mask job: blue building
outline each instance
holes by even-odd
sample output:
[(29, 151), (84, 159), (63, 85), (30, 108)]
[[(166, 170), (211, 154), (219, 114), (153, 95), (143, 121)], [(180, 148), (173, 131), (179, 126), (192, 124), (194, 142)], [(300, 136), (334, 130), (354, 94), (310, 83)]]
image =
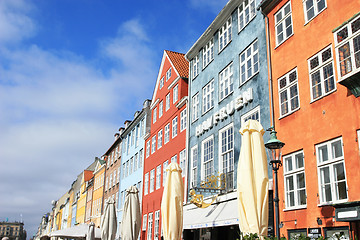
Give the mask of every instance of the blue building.
[[(150, 131), (150, 126), (151, 112), (150, 108), (151, 100), (145, 100), (141, 111), (136, 111), (134, 115), (134, 119), (131, 121), (125, 121), (125, 128), (120, 128), (120, 136), (122, 139), (122, 148), (120, 180), (119, 192), (118, 211), (117, 217), (121, 227), (121, 225), (125, 197), (126, 195), (126, 190), (132, 185), (136, 186), (139, 190), (139, 196), (141, 199), (143, 174), (144, 156), (144, 149), (145, 143), (144, 138)], [(118, 233), (120, 230), (119, 226)]]
[[(266, 33), (263, 15), (255, 10), (261, 0), (230, 0), (211, 24), (185, 55), (190, 62), (189, 87), (189, 105), (188, 175), (188, 189), (193, 189), (198, 194), (203, 194), (205, 203), (211, 202), (214, 196), (219, 194), (216, 203), (206, 208), (200, 208), (190, 203), (191, 196), (189, 195), (188, 202), (184, 207), (184, 239), (236, 239), (238, 235), (238, 217), (236, 192), (237, 166), (241, 145), (241, 136), (239, 131), (243, 123), (249, 119), (254, 119), (259, 121), (265, 129), (270, 128), (270, 116)], [(204, 190), (204, 185), (199, 184), (203, 181), (211, 182), (213, 190)], [(216, 184), (222, 190), (214, 190)], [(269, 134), (265, 134), (265, 143), (268, 139)], [(269, 167), (269, 177), (272, 171)], [(215, 181), (207, 181), (211, 179)]]

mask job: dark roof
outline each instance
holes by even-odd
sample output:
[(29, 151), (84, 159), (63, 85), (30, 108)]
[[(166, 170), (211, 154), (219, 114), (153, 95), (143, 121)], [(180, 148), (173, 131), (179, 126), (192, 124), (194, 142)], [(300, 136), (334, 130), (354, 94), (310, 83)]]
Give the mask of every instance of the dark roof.
[(189, 63), (185, 58), (185, 54), (175, 52), (167, 50), (165, 50), (171, 61), (181, 77), (186, 78), (188, 78), (189, 72)]

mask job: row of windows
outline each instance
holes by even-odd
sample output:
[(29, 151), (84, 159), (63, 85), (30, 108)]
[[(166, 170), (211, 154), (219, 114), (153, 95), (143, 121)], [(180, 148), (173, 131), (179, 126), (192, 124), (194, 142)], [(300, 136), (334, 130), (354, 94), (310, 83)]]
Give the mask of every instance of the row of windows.
[[(244, 83), (250, 79), (259, 72), (259, 63), (258, 42), (257, 38), (253, 43), (248, 46), (239, 56), (240, 64), (240, 85), (244, 84)], [(223, 100), (233, 92), (234, 88), (234, 68), (232, 62), (222, 70), (219, 74), (218, 92), (218, 96), (219, 102)], [(215, 91), (215, 85), (213, 78), (209, 83), (204, 86), (202, 90), (202, 98), (201, 113), (204, 114), (214, 107)], [(196, 121), (199, 117), (200, 99), (200, 93), (196, 93), (192, 98), (192, 121)]]
[(129, 154), (130, 148), (131, 147), (138, 147), (139, 145), (140, 138), (144, 136), (145, 134), (146, 127), (145, 124), (145, 118), (143, 118), (132, 130), (131, 132), (127, 134), (127, 135), (122, 142), (124, 143), (123, 150), (124, 153)]
[[(202, 70), (213, 60), (214, 56), (214, 37), (212, 37), (205, 45), (199, 53), (199, 54), (195, 56), (191, 62), (192, 78), (193, 79), (199, 74), (200, 70), (200, 53), (202, 53)], [(238, 32), (244, 29), (247, 24), (256, 16), (255, 5), (255, 0), (247, 0), (243, 1), (237, 9), (238, 23)], [(223, 25), (219, 28), (218, 35), (218, 50), (219, 54), (231, 41), (232, 39), (232, 17), (230, 16)]]
[(132, 157), (122, 164), (122, 170), (121, 179), (123, 179), (127, 177), (142, 167), (143, 161), (143, 149), (142, 149)]
[[(205, 139), (201, 143), (201, 147), (200, 151), (198, 145), (193, 146), (190, 151), (190, 171), (191, 183), (194, 187), (198, 185), (199, 171), (198, 169), (200, 165), (200, 179), (204, 180), (213, 175), (215, 171), (214, 168), (215, 161), (214, 156), (215, 151), (214, 142), (214, 134)], [(234, 171), (234, 127), (233, 123), (232, 123), (219, 130), (218, 138), (219, 144), (219, 173), (230, 173)], [(259, 106), (258, 106), (242, 116), (241, 119), (241, 123), (244, 124), (247, 120), (251, 119), (255, 120), (260, 121), (260, 110)]]
[[(154, 124), (157, 120), (157, 118), (161, 118), (163, 114), (163, 100), (161, 100), (159, 104), (159, 106), (154, 108), (152, 114), (153, 118), (153, 122)], [(172, 103), (174, 104), (178, 101), (179, 95), (178, 84), (174, 86), (172, 90), (173, 99)], [(170, 92), (166, 95), (165, 100), (165, 111), (168, 111), (170, 108)], [(158, 116), (157, 114), (157, 110), (159, 111)]]
[(105, 191), (106, 191), (112, 188), (113, 186), (114, 188), (116, 184), (119, 184), (120, 176), (120, 167), (117, 168), (119, 169), (116, 169), (111, 173), (109, 175), (106, 179), (105, 186)]
[[(144, 195), (151, 193), (155, 190), (160, 189), (161, 185), (161, 179), (164, 187), (167, 176), (166, 168), (167, 168), (169, 164), (169, 160), (167, 160), (162, 164), (158, 165), (157, 167), (153, 169), (149, 172), (145, 174), (144, 179)], [(175, 154), (175, 155), (171, 157), (171, 162), (179, 163), (182, 170), (182, 176), (186, 175), (185, 174), (186, 158), (186, 151), (185, 149), (179, 152), (179, 162), (178, 159), (178, 154)], [(150, 180), (149, 178), (150, 175)]]
[[(287, 2), (274, 16), (275, 23), (276, 41), (277, 46), (281, 44), (294, 34), (293, 29), (292, 12), (291, 5), (291, 1)], [(325, 10), (327, 6), (326, 4), (326, 0), (305, 0), (303, 2), (305, 21), (305, 23), (309, 22), (324, 10)]]
[[(171, 136), (172, 139), (176, 137), (178, 133), (178, 116), (177, 116), (172, 119), (171, 124), (172, 124), (170, 128), (170, 124), (171, 123), (169, 123), (165, 125), (164, 129), (159, 130), (157, 134), (156, 134), (151, 138), (152, 139), (147, 141), (146, 146), (146, 158), (150, 156), (150, 151), (152, 155), (156, 150), (156, 149), (160, 149), (163, 145), (163, 144), (167, 144), (170, 140), (170, 129), (171, 127)], [(184, 109), (184, 110), (180, 112), (180, 132), (184, 131), (186, 128), (187, 116), (186, 109)]]
[[(148, 213), (143, 215), (142, 229), (143, 231), (147, 231), (146, 238), (146, 240), (150, 240), (154, 239), (156, 240), (160, 239), (160, 235), (159, 231), (160, 227), (160, 210), (156, 210), (158, 211)], [(154, 218), (154, 225), (153, 222), (153, 215), (155, 215)]]
[[(338, 202), (347, 200), (347, 187), (345, 166), (342, 137), (316, 145), (316, 151), (317, 167), (320, 198), (320, 204)], [(284, 165), (285, 199), (286, 208), (293, 208), (306, 207), (307, 199), (306, 195), (305, 172), (304, 155), (303, 150), (284, 156)]]
[[(334, 70), (334, 64), (332, 50), (330, 45), (315, 55), (308, 59), (309, 76), (311, 92), (311, 101), (317, 100), (335, 91), (336, 89)], [(287, 115), (299, 109), (300, 105), (299, 93), (298, 78), (297, 67), (278, 79), (279, 94), (280, 116), (282, 117)]]
[(108, 168), (120, 158), (121, 154), (121, 145), (122, 147), (121, 141), (107, 157), (107, 168)]
[[(171, 77), (172, 69), (171, 67), (167, 70), (166, 75), (166, 83)], [(164, 82), (165, 76), (161, 76), (163, 77), (160, 79), (159, 87), (160, 89), (164, 86)]]

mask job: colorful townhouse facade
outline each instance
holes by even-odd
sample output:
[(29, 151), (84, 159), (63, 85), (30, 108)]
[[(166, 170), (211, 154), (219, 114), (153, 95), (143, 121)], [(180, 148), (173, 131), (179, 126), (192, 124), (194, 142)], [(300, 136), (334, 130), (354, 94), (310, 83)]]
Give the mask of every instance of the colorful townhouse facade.
[(85, 223), (86, 208), (87, 202), (87, 187), (90, 181), (92, 181), (93, 177), (93, 172), (95, 168), (96, 164), (95, 160), (91, 165), (82, 172), (82, 179), (80, 187), (80, 191), (78, 194), (79, 197), (77, 201), (76, 220), (76, 224), (80, 224)]
[(165, 50), (162, 59), (151, 103), (151, 124), (150, 131), (145, 137), (145, 155), (143, 176), (142, 217), (142, 228), (140, 236), (142, 240), (161, 239), (161, 225), (160, 208), (164, 183), (166, 179), (166, 168), (172, 162), (177, 162), (182, 167), (184, 179), (185, 178), (186, 156), (186, 137), (187, 115), (188, 71), (188, 64), (183, 54), (171, 51)]
[(358, 187), (360, 180), (360, 147), (359, 143), (360, 115), (360, 2), (349, 0), (279, 0), (273, 1), (263, 0), (259, 7), (265, 18), (269, 31), (267, 37), (271, 67), (268, 83), (272, 86), (273, 112), (272, 116), (278, 139), (285, 143), (282, 152), (283, 167), (280, 168), (279, 183), (281, 236), (294, 239), (301, 234), (305, 236), (332, 238), (337, 234), (343, 234), (342, 239), (359, 238), (360, 221), (360, 194)]
[[(260, 1), (252, 0), (248, 1), (238, 0), (230, 0), (186, 54), (186, 58), (190, 61), (189, 98), (189, 126), (188, 147), (189, 151), (188, 178), (188, 188), (193, 194), (202, 195), (203, 202), (199, 203), (200, 207), (191, 203), (192, 197), (190, 193), (184, 208), (184, 239), (235, 239), (239, 237), (236, 185), (238, 163), (241, 146), (241, 136), (239, 131), (245, 121), (251, 119), (259, 121), (265, 130), (270, 127), (269, 93), (267, 55), (265, 28), (263, 16), (255, 10)], [(269, 191), (270, 209), (269, 234), (272, 234), (272, 190)], [(269, 138), (269, 134), (265, 132), (264, 139), (265, 143)], [(271, 179), (271, 171), (270, 166), (268, 170)], [(207, 207), (212, 201), (216, 203)]]
[(141, 200), (143, 175), (144, 155), (144, 144), (145, 146), (144, 136), (150, 133), (150, 123), (151, 115), (150, 108), (151, 100), (144, 100), (142, 111), (135, 111), (134, 118), (131, 122), (127, 121), (124, 128), (120, 128), (120, 136), (123, 140), (122, 149), (122, 161), (120, 177), (119, 202), (118, 203), (118, 213), (117, 217), (119, 222), (118, 233), (119, 233), (122, 220), (125, 200), (126, 194), (126, 190), (131, 186), (136, 186), (139, 191), (140, 202)]
[(96, 166), (94, 172), (94, 184), (92, 200), (91, 215), (91, 222), (95, 222), (94, 223), (96, 227), (100, 227), (101, 216), (104, 202), (103, 200), (104, 194), (105, 171), (106, 163), (104, 160), (100, 159), (97, 158), (97, 161)]

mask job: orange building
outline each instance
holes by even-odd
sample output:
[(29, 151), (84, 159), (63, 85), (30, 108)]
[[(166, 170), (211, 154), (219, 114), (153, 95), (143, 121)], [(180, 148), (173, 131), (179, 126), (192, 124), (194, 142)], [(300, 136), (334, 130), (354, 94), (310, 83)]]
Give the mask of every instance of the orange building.
[(279, 171), (280, 221), (281, 235), (291, 239), (300, 234), (316, 237), (320, 235), (327, 237), (343, 233), (345, 238), (359, 238), (360, 230), (360, 192), (357, 185), (360, 181), (360, 144), (360, 76), (360, 1), (345, 0), (263, 0), (258, 7), (265, 16), (265, 21), (268, 27), (267, 37), (269, 61), (269, 76), (271, 104), (273, 108), (272, 121), (277, 132), (278, 139), (285, 143), (283, 150), (283, 166)]
[(186, 131), (187, 115), (188, 71), (188, 63), (182, 54), (166, 50), (164, 52), (150, 108), (152, 112), (150, 133), (145, 138), (145, 153), (144, 168), (142, 213), (143, 219), (141, 237), (142, 240), (160, 239), (161, 233), (161, 229), (160, 208), (164, 183), (166, 179), (166, 168), (173, 161), (178, 163), (183, 170), (183, 176), (185, 175), (186, 157)]
[(91, 221), (94, 222), (96, 227), (100, 227), (100, 223), (103, 206), (104, 186), (105, 169), (106, 163), (104, 160), (98, 159), (94, 172), (94, 183), (91, 212), (92, 210), (91, 217)]

